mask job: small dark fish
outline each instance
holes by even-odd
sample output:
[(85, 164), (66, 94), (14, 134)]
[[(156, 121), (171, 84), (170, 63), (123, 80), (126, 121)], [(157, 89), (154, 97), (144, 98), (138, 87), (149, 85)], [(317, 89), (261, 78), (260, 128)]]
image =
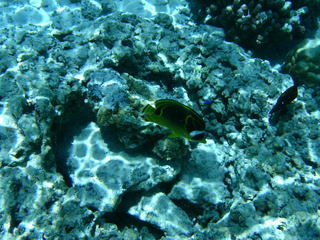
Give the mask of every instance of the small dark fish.
[(282, 110), (296, 98), (298, 94), (298, 90), (297, 85), (295, 85), (289, 88), (284, 92), (283, 92), (277, 100), (276, 104), (273, 107), (269, 113), (269, 115), (270, 115), (281, 110)]
[(155, 102), (155, 107), (148, 104), (143, 110), (144, 116), (143, 116), (146, 121), (153, 122), (166, 127), (170, 129), (172, 132), (168, 137), (184, 137), (190, 140), (205, 143), (205, 125), (204, 121), (199, 114), (189, 107), (174, 100), (168, 99), (162, 99)]

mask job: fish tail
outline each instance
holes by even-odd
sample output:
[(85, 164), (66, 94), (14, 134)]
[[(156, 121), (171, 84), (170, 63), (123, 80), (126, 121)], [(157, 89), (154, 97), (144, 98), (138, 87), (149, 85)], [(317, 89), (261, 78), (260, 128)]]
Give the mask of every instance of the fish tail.
[(143, 112), (143, 118), (147, 121), (153, 121), (152, 119), (152, 115), (153, 115), (156, 109), (149, 104), (148, 104), (144, 107)]

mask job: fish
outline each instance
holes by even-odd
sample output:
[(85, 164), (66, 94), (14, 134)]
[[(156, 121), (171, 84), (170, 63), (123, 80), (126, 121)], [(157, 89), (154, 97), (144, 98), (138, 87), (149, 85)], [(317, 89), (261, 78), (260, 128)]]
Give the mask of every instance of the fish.
[(168, 128), (173, 132), (167, 137), (172, 138), (183, 137), (189, 140), (197, 142), (206, 143), (206, 138), (205, 123), (202, 117), (191, 108), (175, 100), (169, 99), (160, 99), (155, 102), (155, 108), (149, 104), (146, 105), (143, 110), (143, 117), (146, 121), (155, 123)]
[(297, 97), (298, 93), (298, 89), (297, 85), (294, 85), (283, 92), (277, 100), (276, 104), (273, 107), (269, 113), (269, 115), (270, 115), (281, 110), (284, 110), (288, 104), (289, 104)]

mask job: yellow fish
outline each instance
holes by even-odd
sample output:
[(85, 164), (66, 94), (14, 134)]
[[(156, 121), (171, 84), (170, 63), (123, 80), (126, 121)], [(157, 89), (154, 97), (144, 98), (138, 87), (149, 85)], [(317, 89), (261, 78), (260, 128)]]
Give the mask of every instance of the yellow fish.
[(143, 116), (146, 121), (153, 122), (165, 127), (169, 128), (172, 132), (168, 137), (174, 138), (177, 137), (184, 137), (190, 140), (199, 142), (206, 143), (205, 136), (205, 125), (204, 121), (199, 114), (189, 107), (174, 100), (168, 99), (163, 99), (155, 101), (155, 107), (148, 104), (144, 107), (143, 111), (144, 115)]

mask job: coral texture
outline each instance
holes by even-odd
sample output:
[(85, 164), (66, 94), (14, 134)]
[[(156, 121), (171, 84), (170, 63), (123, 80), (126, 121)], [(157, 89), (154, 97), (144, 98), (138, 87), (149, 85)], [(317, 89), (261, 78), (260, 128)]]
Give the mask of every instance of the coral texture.
[(209, 15), (206, 22), (214, 25), (223, 27), (226, 33), (228, 39), (248, 48), (259, 48), (272, 45), (284, 43), (288, 44), (288, 41), (296, 40), (306, 36), (307, 32), (317, 27), (317, 20), (320, 10), (320, 5), (319, 1), (310, 0), (296, 1), (274, 0), (271, 1), (267, 0), (252, 1), (248, 0), (224, 0), (222, 1), (214, 1), (207, 11)]
[[(266, 60), (255, 58), (238, 45), (226, 40), (222, 29), (208, 25), (197, 25), (192, 20), (192, 13), (185, 1), (171, 0), (166, 1), (58, 0), (31, 0), (27, 3), (20, 1), (0, 1), (0, 187), (0, 238), (11, 240), (21, 239), (44, 240), (68, 239), (149, 240), (268, 239), (287, 240), (320, 238), (319, 216), (320, 182), (319, 85), (299, 86), (298, 97), (287, 106), (287, 110), (273, 126), (268, 122), (268, 114), (281, 94), (295, 83), (290, 76), (281, 73)], [(195, 143), (182, 138), (168, 138), (170, 131), (156, 124), (144, 121), (142, 114), (144, 106), (166, 98), (176, 100), (191, 107), (203, 117), (206, 127), (206, 143)], [(292, 9), (301, 8), (293, 4)]]

